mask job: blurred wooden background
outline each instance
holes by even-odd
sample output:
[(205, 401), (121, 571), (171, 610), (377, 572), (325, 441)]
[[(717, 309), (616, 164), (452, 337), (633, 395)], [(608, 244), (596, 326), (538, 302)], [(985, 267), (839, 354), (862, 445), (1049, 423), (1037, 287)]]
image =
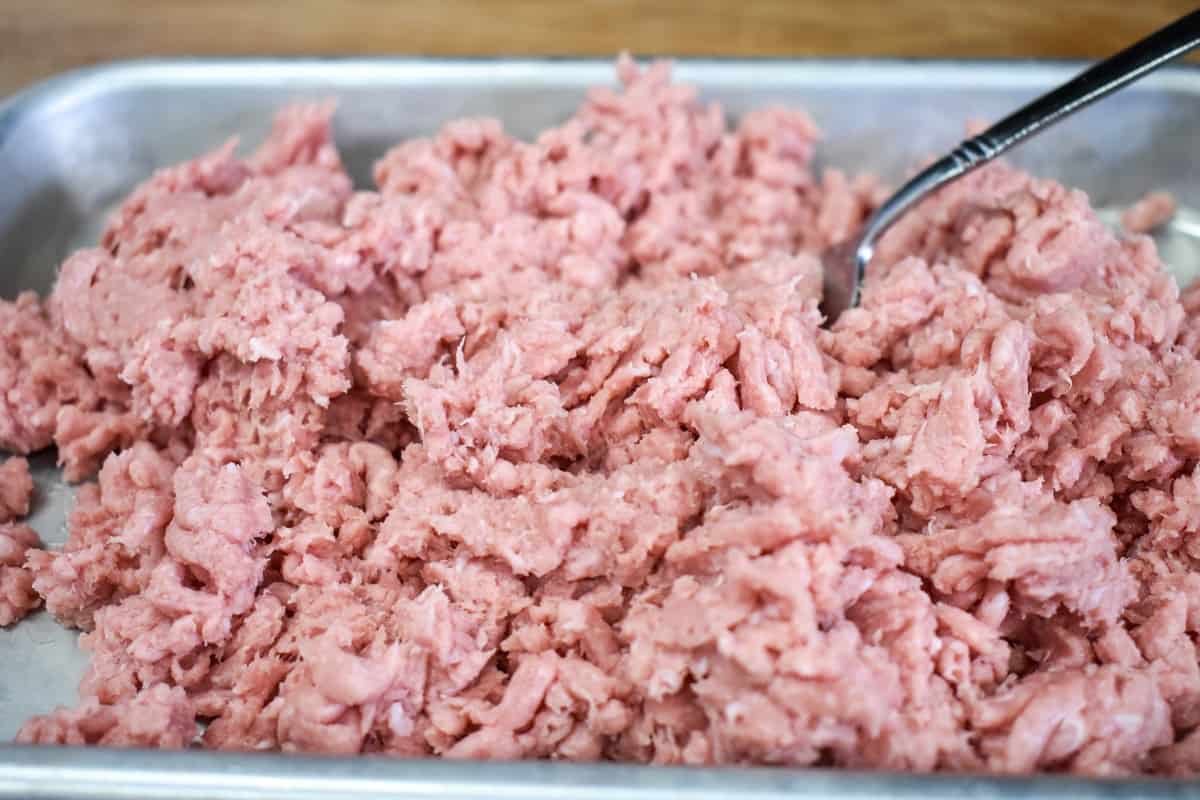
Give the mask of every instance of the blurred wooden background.
[(128, 57), (202, 55), (503, 54), (561, 54), (612, 55), (624, 48), (639, 54), (798, 55), (1036, 57), (1100, 57), (1196, 6), (1196, 0), (761, 0), (278, 0), (0, 0), (0, 96), (68, 68)]

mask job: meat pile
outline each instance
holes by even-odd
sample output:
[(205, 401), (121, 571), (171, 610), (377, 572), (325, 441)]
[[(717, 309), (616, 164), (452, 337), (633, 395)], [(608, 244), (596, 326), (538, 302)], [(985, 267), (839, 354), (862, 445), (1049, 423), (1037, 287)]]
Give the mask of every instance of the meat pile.
[(71, 255), (46, 301), (27, 294), (0, 307), (0, 446), (23, 454), (55, 444), (67, 477), (82, 484), (61, 551), (41, 550), (29, 528), (9, 521), (27, 511), (30, 483), (23, 461), (9, 460), (0, 477), (0, 623), (10, 623), (41, 601), (61, 623), (80, 629), (91, 659), (78, 706), (27, 721), (19, 741), (235, 749), (684, 763), (831, 765), (909, 770), (1193, 774), (1200, 768), (1200, 291), (1181, 294), (1145, 235), (1117, 236), (1098, 221), (1083, 194), (996, 163), (947, 188), (902, 220), (880, 244), (861, 307), (821, 329), (817, 251), (852, 234), (884, 194), (874, 179), (810, 168), (818, 132), (804, 112), (772, 108), (746, 115), (735, 127), (660, 64), (644, 70), (621, 60), (622, 91), (595, 89), (573, 119), (523, 144), (492, 120), (466, 119), (392, 149), (374, 169), (378, 191), (354, 191), (330, 139), (330, 106), (285, 109), (265, 145), (242, 161), (232, 145), (156, 174), (123, 204), (96, 247)]

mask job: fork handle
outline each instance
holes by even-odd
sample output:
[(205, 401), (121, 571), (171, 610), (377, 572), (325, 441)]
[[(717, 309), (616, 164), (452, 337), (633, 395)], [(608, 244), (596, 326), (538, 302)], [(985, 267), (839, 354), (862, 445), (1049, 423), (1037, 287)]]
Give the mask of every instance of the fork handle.
[(1200, 10), (1196, 10), (1162, 28), (1113, 56), (1089, 68), (1068, 82), (1034, 100), (996, 123), (982, 133), (963, 142), (946, 156), (932, 164), (909, 181), (876, 211), (865, 227), (855, 254), (858, 284), (874, 250), (875, 242), (909, 207), (928, 193), (991, 160), (1029, 137), (1132, 82), (1200, 45)]

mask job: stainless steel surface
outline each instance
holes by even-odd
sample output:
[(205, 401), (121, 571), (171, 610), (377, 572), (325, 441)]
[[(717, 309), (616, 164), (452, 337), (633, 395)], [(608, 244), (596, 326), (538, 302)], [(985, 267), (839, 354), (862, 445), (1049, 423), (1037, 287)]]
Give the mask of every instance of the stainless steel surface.
[[(465, 115), (496, 115), (517, 135), (528, 136), (564, 118), (581, 100), (586, 86), (614, 81), (608, 62), (368, 60), (324, 61), (145, 62), (106, 67), (61, 78), (0, 105), (0, 297), (49, 286), (64, 255), (93, 240), (114, 203), (157, 167), (188, 158), (239, 132), (247, 148), (264, 136), (274, 109), (291, 100), (337, 97), (335, 133), (352, 174), (365, 186), (372, 161), (397, 139), (430, 133), (446, 120)], [(483, 797), (626, 798), (807, 797), (1008, 797), (1031, 793), (1055, 797), (1180, 797), (1200, 793), (1200, 785), (870, 776), (792, 770), (671, 770), (623, 766), (442, 764), (186, 753), (86, 752), (0, 747), (0, 797), (10, 798), (397, 797), (479, 798)], [(733, 116), (769, 104), (804, 105), (826, 132), (819, 165), (873, 171), (894, 182), (918, 161), (960, 139), (966, 119), (994, 118), (1079, 71), (1079, 64), (869, 62), (690, 61), (679, 64), (678, 77), (698, 84), (705, 98), (720, 101)], [(1200, 271), (1200, 186), (1200, 70), (1181, 68), (1161, 71), (1013, 153), (1015, 163), (1086, 190), (1109, 217), (1150, 189), (1171, 190), (1185, 209), (1158, 239), (1166, 259), (1183, 283)], [(41, 613), (0, 634), (0, 740), (9, 741), (24, 718), (73, 701), (84, 661), (72, 635)], [(38, 495), (32, 522), (49, 544), (62, 544), (72, 493), (45, 454), (34, 461)]]
[(543, 762), (472, 764), (448, 761), (408, 761), (378, 758), (338, 759), (260, 754), (174, 753), (131, 751), (111, 754), (96, 750), (13, 748), (0, 752), (0, 796), (36, 800), (297, 800), (546, 800), (724, 800), (735, 796), (740, 800), (1004, 800), (1011, 798), (1125, 800), (1140, 798), (1171, 800), (1197, 796), (1196, 784), (1148, 780), (1097, 782), (1059, 778), (1006, 779), (953, 776), (924, 776), (758, 768), (702, 769)]
[(964, 141), (946, 155), (919, 172), (884, 202), (866, 223), (856, 239), (831, 247), (822, 257), (824, 272), (824, 292), (822, 307), (828, 322), (834, 322), (845, 309), (858, 305), (862, 280), (878, 239), (912, 206), (937, 189), (1001, 155), (1013, 147), (1098, 100), (1135, 81), (1200, 45), (1200, 9), (1160, 29), (1113, 56), (1095, 64), (1067, 82), (1028, 103), (979, 134)]

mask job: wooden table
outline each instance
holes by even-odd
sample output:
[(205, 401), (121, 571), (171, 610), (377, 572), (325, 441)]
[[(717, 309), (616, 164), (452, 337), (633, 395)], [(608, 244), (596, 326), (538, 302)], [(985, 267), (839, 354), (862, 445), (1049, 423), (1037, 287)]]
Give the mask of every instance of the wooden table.
[(279, 0), (0, 0), (0, 96), (70, 67), (138, 56), (339, 54), (567, 54), (612, 55), (624, 48), (637, 54), (974, 56), (981, 57), (1100, 57), (1195, 7), (1196, 0), (887, 0), (459, 0)]

